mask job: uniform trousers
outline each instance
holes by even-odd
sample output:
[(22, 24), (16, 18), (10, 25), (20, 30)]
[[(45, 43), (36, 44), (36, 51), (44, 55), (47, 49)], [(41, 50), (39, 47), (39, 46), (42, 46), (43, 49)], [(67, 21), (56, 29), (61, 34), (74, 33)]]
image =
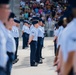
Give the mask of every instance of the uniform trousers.
[(19, 37), (14, 37), (16, 45), (16, 50), (15, 55), (15, 59), (17, 59), (18, 48), (19, 42)]
[(30, 54), (30, 64), (31, 66), (35, 65), (35, 60), (36, 62), (35, 58), (36, 60), (36, 55), (37, 45), (37, 41), (32, 41), (30, 44), (30, 51), (31, 49)]
[(43, 43), (42, 47), (44, 47), (44, 37), (43, 39)]
[(38, 37), (37, 49), (36, 54), (36, 62), (39, 62), (41, 57), (42, 57), (42, 52), (43, 42), (43, 38), (42, 37)]
[(6, 71), (7, 75), (11, 75), (12, 64), (15, 58), (15, 55), (13, 53), (7, 52), (7, 54), (9, 58), (7, 64), (7, 66)]
[(21, 48), (25, 49), (25, 47), (29, 47), (28, 46), (29, 34), (25, 33), (24, 32), (22, 36), (23, 38), (23, 47)]

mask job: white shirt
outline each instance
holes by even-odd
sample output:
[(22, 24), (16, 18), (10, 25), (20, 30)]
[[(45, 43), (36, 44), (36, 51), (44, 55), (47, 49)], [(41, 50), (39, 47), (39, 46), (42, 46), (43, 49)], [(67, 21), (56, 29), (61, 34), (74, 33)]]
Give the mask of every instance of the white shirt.
[(16, 49), (16, 46), (15, 41), (12, 35), (11, 31), (7, 30), (8, 34), (7, 37), (6, 48), (7, 52), (10, 52), (15, 53)]
[(74, 51), (76, 51), (76, 18), (74, 19), (73, 19), (63, 31), (61, 38), (62, 43), (61, 46), (63, 57), (64, 62), (66, 62), (68, 57), (68, 53)]
[(33, 36), (34, 36), (33, 41), (37, 41), (38, 39), (38, 29), (34, 27), (33, 28), (30, 33), (30, 37)]
[(39, 26), (38, 29), (38, 37), (42, 37), (43, 39), (44, 35), (44, 32), (41, 26)]
[(22, 31), (28, 34), (30, 34), (30, 28), (24, 25), (23, 26)]
[(8, 57), (6, 53), (6, 45), (7, 37), (5, 36), (7, 33), (5, 30), (5, 28), (2, 22), (0, 20), (0, 65), (1, 67), (6, 68), (7, 60), (8, 62)]
[(13, 37), (17, 38), (18, 36), (19, 38), (19, 31), (18, 27), (14, 26), (12, 28), (12, 33)]

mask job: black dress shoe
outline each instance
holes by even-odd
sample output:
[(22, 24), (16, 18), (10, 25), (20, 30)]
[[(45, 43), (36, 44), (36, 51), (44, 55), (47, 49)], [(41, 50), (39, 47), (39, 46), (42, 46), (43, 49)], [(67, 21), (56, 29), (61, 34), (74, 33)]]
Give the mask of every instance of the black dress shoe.
[(39, 61), (38, 64), (42, 64), (44, 62)]
[(30, 65), (33, 67), (37, 67), (37, 65)]
[(24, 49), (26, 48), (21, 48)]
[(36, 61), (35, 64), (36, 65), (38, 66), (38, 63)]
[(38, 63), (38, 64), (42, 64), (43, 62), (41, 58), (39, 62)]
[(13, 63), (14, 64), (18, 62), (20, 60), (18, 58), (14, 60)]
[(31, 64), (31, 66), (35, 66), (35, 67), (39, 65), (36, 63), (35, 64)]
[(46, 59), (42, 57), (41, 59)]

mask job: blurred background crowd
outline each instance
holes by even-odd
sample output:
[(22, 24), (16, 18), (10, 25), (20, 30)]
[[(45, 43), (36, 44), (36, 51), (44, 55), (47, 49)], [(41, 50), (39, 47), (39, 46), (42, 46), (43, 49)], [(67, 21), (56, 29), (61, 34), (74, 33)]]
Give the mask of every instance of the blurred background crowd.
[[(63, 0), (52, 0), (54, 1), (50, 0), (21, 0), (20, 3), (20, 18), (21, 22), (23, 20), (29, 20), (30, 21), (32, 17), (38, 17), (42, 18), (45, 22), (45, 33), (48, 33), (44, 36), (50, 36), (48, 35), (53, 36), (53, 33), (55, 25), (59, 20), (60, 18), (63, 14), (67, 8), (68, 3), (67, 2), (66, 0), (61, 1)], [(49, 30), (49, 31), (46, 30), (50, 29)], [(50, 30), (50, 35), (49, 33)]]

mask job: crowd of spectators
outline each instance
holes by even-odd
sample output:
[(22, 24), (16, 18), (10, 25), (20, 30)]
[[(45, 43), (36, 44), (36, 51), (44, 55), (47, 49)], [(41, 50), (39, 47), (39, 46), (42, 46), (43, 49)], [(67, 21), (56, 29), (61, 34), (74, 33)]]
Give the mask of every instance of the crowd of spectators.
[(66, 0), (64, 1), (66, 2), (64, 2), (60, 0), (61, 1), (57, 0), (51, 0), (53, 1), (49, 0), (35, 0), (37, 1), (33, 0), (35, 1), (31, 0), (21, 0), (20, 5), (20, 12), (21, 10), (20, 15), (20, 19), (26, 20), (30, 20), (32, 17), (36, 17), (34, 16), (40, 17), (44, 20), (48, 22), (48, 25), (52, 25), (50, 23), (53, 21), (58, 22), (59, 18), (61, 17), (63, 13), (66, 9), (68, 4), (66, 1)]

